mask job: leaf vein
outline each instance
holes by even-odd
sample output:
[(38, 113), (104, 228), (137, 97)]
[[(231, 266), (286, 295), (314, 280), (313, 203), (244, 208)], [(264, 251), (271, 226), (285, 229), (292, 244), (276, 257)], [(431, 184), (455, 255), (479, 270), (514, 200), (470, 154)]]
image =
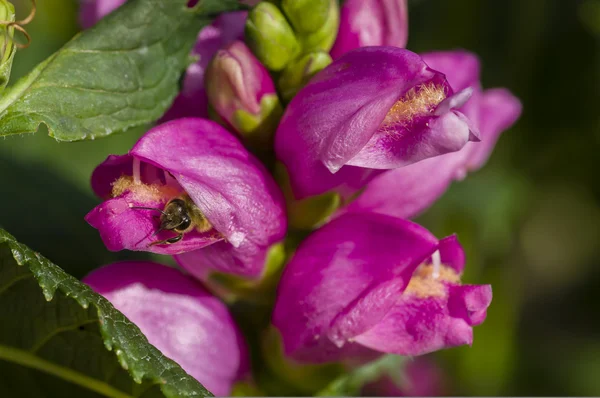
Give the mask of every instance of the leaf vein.
[(36, 353), (49, 341), (54, 337), (59, 334), (82, 326), (94, 323), (98, 323), (98, 319), (89, 319), (75, 324), (57, 328), (41, 339), (29, 350), (32, 353)]

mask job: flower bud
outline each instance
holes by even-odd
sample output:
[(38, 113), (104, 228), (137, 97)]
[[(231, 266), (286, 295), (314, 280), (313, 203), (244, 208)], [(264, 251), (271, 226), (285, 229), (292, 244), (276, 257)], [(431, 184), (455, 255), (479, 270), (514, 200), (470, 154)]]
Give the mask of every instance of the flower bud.
[(280, 10), (273, 4), (265, 2), (261, 2), (255, 7), (249, 13), (245, 28), (246, 42), (258, 59), (269, 69), (275, 71), (281, 70), (293, 59), (300, 53), (300, 47), (293, 30)]
[(332, 62), (331, 56), (324, 52), (314, 52), (305, 55), (289, 64), (283, 71), (280, 76), (278, 82), (278, 87), (284, 101), (290, 101), (297, 92), (308, 83), (309, 80), (318, 72), (323, 69)]
[[(16, 48), (11, 37), (13, 36), (15, 29), (4, 24), (1, 28), (3, 31), (0, 40), (0, 90), (4, 88), (7, 84), (9, 79)], [(5, 0), (0, 0), (0, 21), (6, 23), (15, 21), (15, 12), (13, 4)], [(8, 29), (8, 33), (4, 31)]]
[(252, 141), (259, 141), (265, 144), (270, 143), (278, 121), (282, 113), (282, 109), (274, 85), (268, 72), (242, 41), (236, 41), (217, 52), (207, 69), (205, 83), (210, 106), (219, 116), (223, 120), (244, 137)]
[(335, 41), (337, 35), (339, 24), (339, 8), (337, 0), (282, 0), (281, 7), (292, 25), (302, 48), (303, 53), (318, 51), (329, 52)]
[(319, 30), (325, 23), (329, 16), (331, 0), (283, 0), (281, 3), (281, 8), (288, 18), (293, 28), (298, 34), (313, 33)]

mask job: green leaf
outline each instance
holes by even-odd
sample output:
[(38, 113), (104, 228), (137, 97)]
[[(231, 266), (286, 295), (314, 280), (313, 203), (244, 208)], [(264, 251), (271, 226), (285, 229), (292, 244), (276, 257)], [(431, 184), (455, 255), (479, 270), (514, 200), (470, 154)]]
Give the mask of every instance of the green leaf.
[(163, 395), (170, 397), (212, 396), (205, 388), (174, 362), (161, 354), (146, 338), (139, 329), (102, 297), (39, 254), (19, 243), (4, 230), (0, 230), (0, 326), (0, 395), (4, 396), (113, 397), (154, 397)]
[(363, 386), (369, 383), (374, 382), (384, 376), (389, 376), (394, 380), (399, 379), (402, 373), (402, 368), (407, 358), (396, 355), (385, 355), (380, 358), (355, 369), (339, 377), (332, 382), (324, 389), (319, 392), (317, 396), (355, 396), (359, 395)]
[(4, 93), (0, 101), (0, 136), (35, 132), (41, 123), (47, 124), (49, 135), (60, 141), (73, 141), (98, 138), (157, 120), (167, 110), (177, 93), (180, 76), (190, 62), (189, 55), (200, 29), (209, 23), (217, 13), (242, 8), (235, 0), (202, 0), (193, 8), (187, 8), (187, 0), (131, 0), (92, 28), (79, 34)]

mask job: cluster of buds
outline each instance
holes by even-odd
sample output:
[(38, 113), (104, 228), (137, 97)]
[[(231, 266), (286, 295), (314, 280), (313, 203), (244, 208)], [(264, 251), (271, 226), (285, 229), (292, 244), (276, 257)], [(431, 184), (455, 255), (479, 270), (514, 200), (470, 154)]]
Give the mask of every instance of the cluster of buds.
[[(410, 220), (431, 205), (452, 182), (483, 166), (500, 134), (514, 123), (522, 111), (519, 101), (505, 89), (483, 90), (479, 82), (479, 60), (466, 50), (418, 54), (407, 50), (407, 0), (346, 0), (340, 8), (337, 0), (283, 0), (257, 3), (250, 11), (222, 15), (200, 32), (195, 52), (200, 60), (188, 68), (180, 94), (167, 114), (124, 155), (110, 155), (92, 174), (92, 188), (104, 200), (86, 216), (109, 250), (147, 251), (173, 256), (184, 272), (152, 263), (118, 263), (93, 272), (85, 281), (133, 320), (156, 346), (219, 396), (230, 393), (236, 382), (250, 378), (247, 345), (223, 301), (265, 298), (272, 313), (262, 332), (281, 349), (266, 354), (267, 362), (295, 366), (336, 363), (347, 368), (384, 354), (415, 356), (473, 342), (473, 327), (484, 322), (492, 297), (491, 286), (461, 284), (466, 257), (455, 235), (440, 239)], [(82, 9), (82, 19), (88, 26), (104, 13), (124, 2), (95, 0)], [(196, 360), (207, 352), (220, 353), (211, 360)]]

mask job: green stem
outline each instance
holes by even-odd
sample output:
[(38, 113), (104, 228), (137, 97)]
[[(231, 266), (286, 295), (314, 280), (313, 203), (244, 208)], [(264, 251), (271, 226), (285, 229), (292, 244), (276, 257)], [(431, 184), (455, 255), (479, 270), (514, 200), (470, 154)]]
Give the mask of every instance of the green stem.
[(68, 368), (52, 363), (30, 353), (25, 351), (0, 345), (0, 359), (12, 362), (17, 364), (35, 369), (58, 377), (108, 397), (123, 398), (131, 398), (132, 396), (124, 393), (103, 382), (80, 373), (72, 369)]

